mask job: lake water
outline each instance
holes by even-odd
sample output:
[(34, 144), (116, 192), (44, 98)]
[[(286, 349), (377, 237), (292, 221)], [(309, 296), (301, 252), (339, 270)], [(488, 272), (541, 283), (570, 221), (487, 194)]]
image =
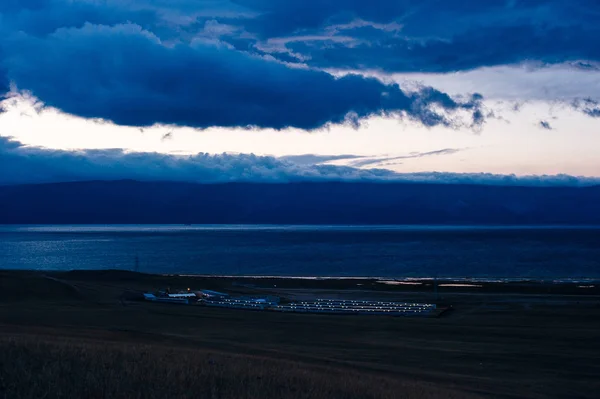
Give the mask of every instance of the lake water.
[(110, 225), (106, 226), (0, 226), (0, 269), (68, 270), (73, 269), (134, 269), (137, 254), (140, 271), (157, 273), (236, 275), (424, 277), (527, 278), (600, 278), (600, 227), (543, 227), (391, 226), (239, 226)]

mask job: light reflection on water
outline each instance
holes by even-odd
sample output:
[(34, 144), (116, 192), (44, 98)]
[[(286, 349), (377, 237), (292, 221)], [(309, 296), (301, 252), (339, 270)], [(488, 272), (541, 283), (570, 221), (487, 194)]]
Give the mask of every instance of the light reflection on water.
[(0, 232), (106, 232), (171, 232), (194, 231), (475, 231), (500, 230), (600, 230), (600, 226), (581, 226), (547, 225), (542, 226), (530, 225), (271, 225), (267, 224), (261, 225), (227, 224), (223, 225), (213, 224), (199, 225), (163, 224), (159, 225), (121, 224), (112, 224), (108, 225), (0, 225)]
[(132, 269), (137, 253), (142, 271), (160, 273), (246, 275), (427, 277), (436, 275), (440, 277), (486, 277), (569, 278), (600, 277), (600, 227), (496, 227), (442, 226), (260, 226), (102, 225), (87, 226), (0, 226), (0, 268), (64, 270), (73, 269)]

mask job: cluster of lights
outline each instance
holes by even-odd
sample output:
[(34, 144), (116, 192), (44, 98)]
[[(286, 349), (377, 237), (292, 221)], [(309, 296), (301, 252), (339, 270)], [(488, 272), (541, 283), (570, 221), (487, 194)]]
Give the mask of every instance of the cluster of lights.
[(282, 311), (300, 312), (313, 313), (375, 313), (379, 314), (384, 313), (402, 314), (429, 313), (431, 310), (419, 309), (370, 309), (352, 308), (348, 309), (340, 308), (320, 308), (301, 306), (296, 306), (290, 305), (286, 306), (282, 305), (283, 306), (277, 306), (271, 309)]
[(205, 301), (205, 304), (209, 306), (227, 307), (234, 308), (250, 308), (263, 309), (268, 306), (272, 306), (277, 304), (271, 302), (263, 301), (259, 302), (259, 299), (222, 298), (218, 300), (213, 300)]
[(314, 302), (306, 301), (302, 301), (285, 305), (280, 305), (262, 299), (222, 298), (218, 300), (205, 301), (206, 305), (210, 306), (236, 308), (268, 309), (285, 312), (324, 313), (349, 313), (358, 314), (362, 313), (379, 314), (415, 314), (428, 313), (435, 309), (435, 304), (402, 303), (396, 302), (368, 301), (325, 299), (318, 299)]
[(263, 304), (273, 304), (273, 302), (269, 302), (263, 299), (264, 300), (258, 299), (240, 299), (234, 298), (230, 299), (224, 298), (222, 299), (217, 300), (219, 301), (211, 301), (213, 302), (217, 302), (238, 303), (259, 304), (265, 305)]
[(390, 306), (405, 307), (418, 307), (422, 308), (429, 307), (435, 307), (435, 304), (406, 303), (393, 302), (377, 301), (355, 300), (349, 300), (327, 299), (317, 299), (316, 302), (301, 302), (299, 303), (320, 304), (324, 303), (329, 304), (343, 304), (360, 305), (381, 306), (392, 307)]
[(274, 306), (273, 310), (286, 311), (291, 311), (323, 313), (325, 312), (336, 313), (395, 313), (399, 314), (414, 313), (428, 313), (434, 309), (436, 305), (430, 304), (402, 303), (371, 301), (363, 301), (323, 300), (322, 299), (315, 302), (310, 302), (304, 301), (287, 305)]

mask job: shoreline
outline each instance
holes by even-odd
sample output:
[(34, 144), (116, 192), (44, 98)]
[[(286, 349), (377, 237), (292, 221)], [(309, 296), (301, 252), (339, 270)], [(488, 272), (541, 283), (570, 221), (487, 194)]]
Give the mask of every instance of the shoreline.
[(171, 273), (135, 271), (128, 269), (66, 269), (62, 270), (56, 269), (16, 269), (0, 267), (0, 273), (31, 273), (52, 274), (75, 273), (91, 274), (114, 273), (129, 273), (150, 276), (156, 276), (180, 278), (225, 279), (271, 280), (326, 281), (373, 281), (381, 284), (392, 285), (408, 285), (430, 284), (436, 282), (440, 285), (446, 285), (452, 283), (468, 285), (486, 284), (547, 284), (551, 285), (572, 284), (587, 284), (600, 285), (600, 277), (499, 277), (495, 276), (483, 277), (457, 276), (379, 276), (375, 275), (353, 276), (331, 276), (286, 275), (278, 274), (218, 274), (196, 273)]
[(586, 296), (600, 296), (600, 279), (549, 279), (539, 280), (518, 278), (513, 279), (444, 277), (411, 277), (397, 278), (375, 277), (344, 277), (232, 275), (180, 274), (167, 273), (156, 274), (113, 269), (93, 270), (78, 269), (65, 271), (33, 270), (16, 270), (0, 269), (0, 277), (9, 280), (24, 277), (43, 279), (56, 279), (68, 281), (81, 281), (90, 283), (109, 282), (118, 282), (135, 286), (148, 285), (177, 287), (183, 289), (197, 286), (218, 291), (224, 289), (237, 291), (260, 292), (288, 291), (292, 292), (305, 291), (350, 293), (355, 296), (388, 295), (402, 295), (439, 296), (459, 294), (476, 295), (501, 295)]
[[(600, 277), (580, 277), (566, 278), (542, 277), (538, 278), (534, 277), (529, 278), (517, 277), (469, 277), (455, 276), (435, 277), (431, 276), (415, 277), (401, 277), (379, 276), (313, 276), (291, 275), (262, 275), (242, 274), (238, 275), (226, 274), (204, 274), (182, 273), (148, 273), (151, 274), (158, 274), (164, 276), (193, 277), (208, 278), (226, 278), (269, 279), (312, 280), (378, 280), (378, 282), (393, 284), (394, 282), (412, 284), (435, 281), (442, 282), (488, 283), (549, 283), (553, 284), (574, 283), (600, 283)], [(83, 270), (81, 269), (72, 269), (75, 270)], [(100, 271), (98, 270), (89, 270), (92, 271)]]
[(184, 230), (267, 230), (283, 231), (288, 230), (309, 230), (360, 231), (377, 230), (382, 231), (389, 230), (393, 231), (464, 230), (600, 230), (600, 225), (596, 224), (507, 224), (438, 224), (423, 223), (407, 224), (318, 224), (310, 223), (306, 224), (298, 223), (271, 224), (253, 223), (242, 224), (238, 223), (195, 223), (191, 224), (171, 223), (0, 223), (0, 229), (20, 228), (31, 229), (54, 229), (58, 232), (70, 229), (97, 229), (98, 231), (129, 230), (137, 228), (141, 231), (152, 229), (163, 230), (171, 230), (175, 229)]

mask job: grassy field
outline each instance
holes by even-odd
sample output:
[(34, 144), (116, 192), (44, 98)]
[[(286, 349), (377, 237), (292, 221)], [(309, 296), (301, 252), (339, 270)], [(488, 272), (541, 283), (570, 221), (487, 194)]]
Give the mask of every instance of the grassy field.
[(214, 398), (232, 399), (253, 398), (373, 398), (437, 398), (448, 397), (463, 398), (464, 394), (430, 386), (367, 373), (313, 366), (291, 361), (283, 361), (267, 358), (226, 354), (159, 345), (96, 342), (79, 340), (48, 341), (48, 337), (0, 338), (0, 360), (2, 376), (0, 387), (6, 398)]
[(228, 289), (245, 293), (265, 291), (293, 298), (306, 296), (432, 300), (432, 292), (393, 286), (356, 286), (357, 282), (277, 281), (154, 276), (106, 272), (47, 274), (31, 272), (0, 272), (0, 397), (9, 398), (269, 398), (465, 398), (472, 397), (595, 398), (600, 388), (600, 344), (597, 338), (600, 327), (600, 298), (595, 291), (550, 287), (499, 289), (440, 288), (441, 301), (453, 304), (453, 311), (439, 318), (401, 318), (370, 316), (301, 315), (148, 303), (127, 300), (140, 290), (166, 287)]

